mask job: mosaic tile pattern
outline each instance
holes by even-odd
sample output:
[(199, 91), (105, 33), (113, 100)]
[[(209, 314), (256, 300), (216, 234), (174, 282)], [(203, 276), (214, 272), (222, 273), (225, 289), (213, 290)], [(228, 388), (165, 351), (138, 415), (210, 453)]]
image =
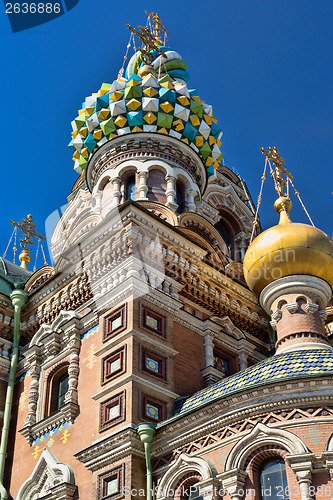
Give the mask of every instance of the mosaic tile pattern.
[(245, 370), (220, 381), (213, 385), (198, 392), (177, 404), (174, 410), (174, 415), (180, 415), (185, 412), (219, 399), (229, 394), (260, 385), (268, 384), (297, 378), (329, 375), (333, 375), (333, 350), (319, 349), (318, 350), (298, 351), (282, 354), (275, 355)]
[(81, 341), (82, 342), (87, 339), (91, 336), (98, 332), (99, 326), (98, 324), (88, 330), (87, 332), (82, 335), (80, 339)]
[(15, 384), (19, 382), (21, 382), (26, 379), (26, 377), (30, 375), (30, 369), (27, 370), (27, 371), (23, 373), (15, 379)]
[(146, 325), (153, 329), (158, 330), (159, 328), (158, 320), (154, 318), (147, 314), (146, 319)]
[(152, 403), (147, 403), (146, 406), (146, 416), (147, 416), (156, 420), (159, 420), (159, 409), (158, 407), (151, 404)]
[[(127, 78), (119, 78), (111, 84), (103, 84), (99, 91), (86, 98), (78, 115), (72, 122), (72, 139), (68, 146), (74, 155), (75, 169), (79, 174), (84, 174), (89, 161), (95, 152), (108, 141), (122, 135), (139, 132), (144, 132), (165, 134), (184, 142), (192, 148), (200, 157), (206, 169), (208, 176), (213, 174), (223, 156), (220, 149), (222, 133), (213, 114), (212, 107), (200, 99), (196, 90), (187, 89), (186, 79), (176, 74), (179, 68), (171, 69), (161, 77), (156, 79), (152, 74), (141, 78), (134, 72), (128, 72)], [(168, 63), (176, 64), (171, 59)]]
[(118, 478), (114, 479), (111, 479), (113, 480), (107, 482), (107, 494), (110, 495), (117, 493), (119, 488), (118, 487)]
[(148, 356), (147, 355), (146, 362), (146, 368), (156, 373), (160, 373), (160, 370), (159, 363), (157, 360), (153, 359)]
[[(60, 435), (62, 431), (66, 430), (68, 426), (70, 426), (73, 424), (69, 421), (67, 421), (50, 431), (37, 438), (37, 439), (33, 441), (32, 446), (33, 447), (38, 444), (44, 443), (42, 444), (47, 444), (48, 448), (52, 446), (54, 442), (54, 439), (57, 434)], [(62, 439), (64, 435), (66, 436), (70, 435), (67, 433), (62, 435)], [(47, 439), (50, 438), (49, 440)]]

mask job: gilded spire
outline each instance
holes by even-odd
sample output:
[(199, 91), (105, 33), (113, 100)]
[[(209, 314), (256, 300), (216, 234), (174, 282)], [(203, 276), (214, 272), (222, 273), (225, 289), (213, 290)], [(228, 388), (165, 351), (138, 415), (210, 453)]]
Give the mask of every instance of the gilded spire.
[[(268, 152), (264, 148), (260, 148), (264, 156), (271, 162), (272, 162), (275, 168), (270, 167), (270, 172), (274, 181), (275, 189), (279, 196), (279, 198), (275, 201), (274, 206), (275, 210), (280, 214), (280, 220), (278, 224), (291, 223), (289, 215), (292, 205), (288, 192), (288, 181), (292, 181), (293, 177), (284, 166), (285, 162), (279, 153), (276, 147), (268, 147)], [(282, 178), (284, 174), (286, 178)]]

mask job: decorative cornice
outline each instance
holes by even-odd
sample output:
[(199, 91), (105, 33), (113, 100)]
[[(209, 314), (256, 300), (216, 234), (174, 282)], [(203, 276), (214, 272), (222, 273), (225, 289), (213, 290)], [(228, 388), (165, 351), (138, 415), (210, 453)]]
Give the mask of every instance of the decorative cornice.
[(130, 455), (134, 456), (144, 457), (144, 450), (136, 431), (132, 428), (127, 428), (114, 435), (108, 436), (105, 438), (94, 443), (89, 447), (80, 451), (74, 455), (76, 459), (83, 463), (88, 470), (97, 471), (108, 465), (110, 465)]

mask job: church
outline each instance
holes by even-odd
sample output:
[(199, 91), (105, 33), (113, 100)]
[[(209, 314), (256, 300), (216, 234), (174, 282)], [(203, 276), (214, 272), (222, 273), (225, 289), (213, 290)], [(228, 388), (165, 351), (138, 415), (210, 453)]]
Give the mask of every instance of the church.
[(100, 90), (85, 98), (72, 127), (71, 149), (78, 178), (67, 197), (68, 203), (53, 232), (51, 246), (53, 265), (45, 265), (33, 272), (29, 268), (32, 239), (37, 233), (30, 215), (17, 226), (22, 230), (20, 266), (0, 258), (0, 428), (0, 500), (126, 500), (144, 498), (148, 500), (305, 500), (333, 498), (333, 348), (330, 341), (332, 327), (333, 241), (313, 225), (293, 222), (287, 186), (292, 177), (275, 147), (263, 152), (275, 184), (277, 224), (263, 232), (245, 181), (222, 163), (221, 130), (210, 106), (188, 85), (187, 65), (179, 53), (167, 44), (167, 32), (157, 14), (149, 13), (147, 27), (129, 28), (133, 47), (135, 39), (142, 43), (112, 83), (102, 83)]

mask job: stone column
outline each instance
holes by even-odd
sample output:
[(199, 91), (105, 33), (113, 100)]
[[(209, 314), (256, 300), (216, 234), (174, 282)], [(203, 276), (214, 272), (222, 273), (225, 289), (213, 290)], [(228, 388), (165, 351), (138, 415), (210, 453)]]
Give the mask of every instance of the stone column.
[(147, 172), (143, 171), (144, 172), (138, 172), (139, 184), (138, 188), (139, 200), (148, 200), (147, 195), (148, 190), (147, 181)]
[(249, 235), (243, 231), (241, 231), (241, 232), (236, 235), (235, 234), (234, 241), (237, 243), (239, 251), (240, 251), (241, 261), (243, 261), (245, 256), (245, 252), (248, 246), (249, 238), (250, 240), (250, 235)]
[(78, 383), (79, 367), (79, 362), (80, 340), (77, 338), (71, 340), (69, 344), (71, 354), (70, 357), (70, 361), (68, 369), (68, 377), (69, 375), (68, 384), (68, 390), (65, 396), (65, 403), (70, 402), (77, 403), (78, 399), (77, 388)]
[(314, 498), (310, 493), (310, 489), (312, 478), (313, 460), (315, 459), (315, 455), (311, 453), (305, 453), (301, 454), (290, 455), (285, 458), (296, 475), (297, 480), (299, 484), (300, 490), (300, 496), (301, 500), (311, 500)]
[(30, 368), (30, 373), (31, 379), (30, 389), (28, 395), (28, 413), (25, 419), (25, 426), (30, 426), (36, 423), (36, 417), (37, 405), (39, 394), (40, 365), (40, 357), (36, 350), (29, 356), (27, 356), (27, 360), (29, 364)]
[(220, 474), (216, 477), (222, 481), (223, 487), (225, 491), (229, 494), (231, 500), (243, 500), (245, 493), (244, 488), (246, 477), (247, 476), (246, 472), (239, 469), (233, 469)]
[(97, 191), (95, 195), (94, 194), (95, 204), (92, 210), (93, 213), (98, 215), (102, 212), (101, 211), (102, 191)]
[(114, 177), (116, 178), (112, 179), (113, 188), (112, 197), (112, 205), (115, 206), (119, 205), (120, 201), (120, 194), (121, 196), (120, 187), (121, 179), (118, 177)]
[(186, 190), (187, 200), (187, 210), (190, 212), (196, 212), (196, 206), (194, 201), (195, 191), (192, 189), (188, 189)]
[(205, 361), (205, 367), (211, 366), (214, 366), (214, 352), (213, 354), (214, 345), (212, 337), (209, 335), (205, 335), (204, 340)]
[(166, 206), (170, 208), (171, 210), (175, 212), (176, 211), (178, 206), (176, 202), (175, 203), (176, 189), (175, 191), (176, 178), (172, 176), (168, 175), (167, 174), (166, 179), (167, 184), (166, 195), (167, 199)]
[(240, 371), (241, 371), (245, 370), (248, 366), (247, 358), (247, 354), (243, 351), (240, 351), (238, 355), (239, 365)]

